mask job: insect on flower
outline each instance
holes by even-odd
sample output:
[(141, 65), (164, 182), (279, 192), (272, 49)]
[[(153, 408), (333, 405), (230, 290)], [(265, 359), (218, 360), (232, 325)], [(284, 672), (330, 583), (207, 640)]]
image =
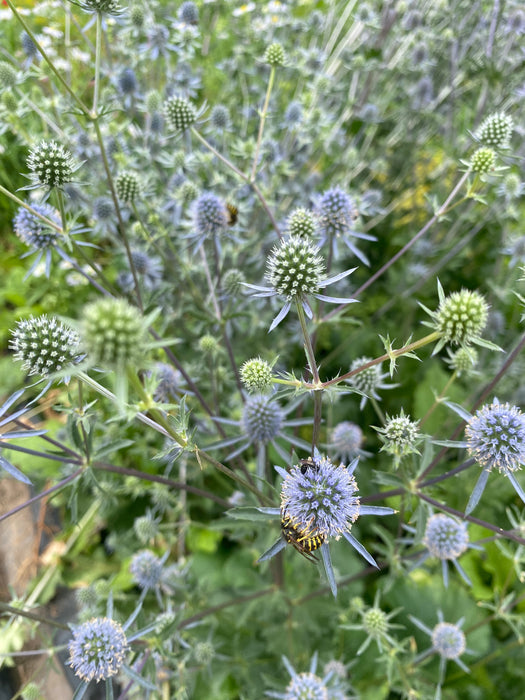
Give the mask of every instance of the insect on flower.
[(227, 218), (227, 226), (234, 226), (238, 219), (238, 208), (233, 204), (229, 202), (226, 202)]
[[(308, 529), (300, 529), (297, 525), (286, 511), (281, 511), (281, 532), (286, 543), (291, 545), (301, 554), (310, 561), (316, 562), (317, 558), (312, 552), (318, 549), (326, 540), (326, 535), (317, 531)], [(304, 462), (311, 463), (307, 460), (301, 460)], [(303, 468), (308, 469), (305, 465)]]

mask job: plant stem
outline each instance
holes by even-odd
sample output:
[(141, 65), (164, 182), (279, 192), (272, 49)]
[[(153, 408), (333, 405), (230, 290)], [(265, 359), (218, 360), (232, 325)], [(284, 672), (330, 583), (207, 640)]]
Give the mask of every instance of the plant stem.
[(92, 115), (93, 119), (96, 119), (98, 115), (98, 101), (100, 86), (100, 70), (101, 54), (102, 32), (102, 16), (101, 12), (97, 12), (96, 17), (96, 33), (95, 56), (95, 74), (94, 79), (93, 100)]
[(262, 141), (263, 132), (268, 110), (269, 103), (275, 77), (275, 66), (272, 66), (271, 69), (263, 108), (260, 117), (258, 134), (254, 156), (250, 178), (250, 183), (254, 183), (256, 176), (256, 171), (259, 158), (260, 148)]

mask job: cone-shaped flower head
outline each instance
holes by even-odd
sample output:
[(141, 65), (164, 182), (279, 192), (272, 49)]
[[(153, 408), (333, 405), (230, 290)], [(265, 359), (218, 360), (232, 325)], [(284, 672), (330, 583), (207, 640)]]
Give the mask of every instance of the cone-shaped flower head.
[(470, 455), (482, 466), (487, 470), (498, 469), (501, 473), (513, 472), (519, 469), (525, 461), (525, 417), (517, 406), (512, 406), (508, 403), (500, 404), (496, 398), (492, 404), (483, 406), (471, 419), (466, 426), (465, 431), (467, 438), (467, 448)]
[(259, 357), (248, 360), (240, 367), (240, 374), (241, 380), (249, 393), (268, 393), (271, 389), (273, 385), (272, 380), (272, 366), (267, 362)]
[(38, 375), (45, 377), (66, 367), (78, 361), (80, 354), (80, 339), (78, 333), (53, 317), (43, 315), (19, 321), (16, 327), (12, 332), (13, 336), (9, 343), (11, 349), (15, 352), (14, 359), (23, 362), (22, 367), (31, 375)]
[(265, 443), (270, 441), (278, 435), (283, 423), (285, 417), (283, 412), (279, 405), (276, 401), (272, 401), (271, 397), (263, 395), (254, 395), (246, 401), (242, 418), (242, 426), (244, 431), (252, 442), (260, 442)]
[(130, 305), (127, 301), (121, 299), (103, 298), (89, 305), (84, 309), (81, 335), (87, 352), (89, 361), (104, 368), (113, 368), (127, 364), (138, 363), (143, 359), (145, 348), (145, 321), (138, 309)]
[(116, 177), (115, 185), (117, 194), (120, 200), (127, 203), (132, 203), (140, 192), (140, 182), (137, 174), (131, 171), (123, 171)]
[(164, 104), (164, 111), (167, 119), (172, 128), (178, 131), (185, 130), (194, 123), (197, 117), (197, 113), (194, 106), (187, 98), (178, 96), (171, 96)]
[(360, 501), (356, 494), (358, 490), (355, 478), (343, 463), (336, 467), (329, 458), (316, 454), (313, 459), (311, 467), (305, 468), (301, 465), (292, 467), (282, 484), (281, 491), (281, 512), (288, 515), (299, 531), (316, 533), (326, 536), (338, 538), (350, 530), (360, 513)]
[(447, 560), (456, 559), (468, 549), (469, 539), (466, 523), (457, 522), (452, 518), (443, 514), (435, 514), (430, 517), (427, 524), (423, 542), (432, 555), (442, 560), (449, 559)]
[(469, 344), (474, 339), (479, 337), (486, 325), (488, 317), (488, 306), (483, 297), (479, 293), (463, 289), (444, 298), (436, 313), (436, 327), (443, 335), (443, 340), (458, 345)]
[(504, 148), (508, 146), (513, 128), (513, 121), (512, 117), (502, 112), (491, 115), (484, 120), (477, 131), (476, 136), (481, 143), (485, 146), (495, 148)]
[(215, 235), (221, 232), (228, 224), (228, 218), (226, 206), (221, 199), (211, 192), (203, 192), (196, 201), (194, 205), (194, 224), (196, 232), (200, 237), (206, 237)]
[(273, 249), (267, 261), (267, 271), (265, 276), (275, 292), (283, 296), (288, 300), (302, 299), (305, 295), (318, 293), (324, 270), (324, 264), (319, 252), (319, 248), (313, 245), (309, 241), (296, 235), (282, 241)]
[(72, 181), (73, 173), (78, 169), (79, 165), (74, 159), (71, 153), (60, 144), (54, 141), (42, 141), (39, 145), (32, 149), (27, 160), (27, 164), (31, 172), (31, 176), (36, 185), (51, 187), (60, 187)]
[(304, 672), (294, 676), (287, 687), (284, 696), (284, 700), (329, 700), (328, 690), (322, 679), (313, 673), (308, 672)]
[(287, 223), (287, 227), (288, 233), (292, 236), (297, 236), (310, 237), (314, 235), (316, 228), (316, 223), (312, 212), (303, 208), (297, 208), (290, 216)]
[(316, 211), (319, 223), (320, 230), (324, 237), (339, 236), (347, 234), (352, 228), (357, 216), (357, 209), (353, 200), (350, 196), (339, 187), (335, 187), (324, 192), (318, 204)]
[(163, 566), (163, 562), (154, 553), (149, 550), (143, 550), (135, 554), (132, 559), (130, 565), (130, 572), (138, 586), (143, 589), (151, 589), (156, 587), (160, 582)]
[(332, 432), (331, 437), (330, 447), (338, 457), (345, 462), (349, 461), (359, 454), (364, 440), (363, 432), (357, 424), (349, 421), (342, 421), (335, 426)]
[(445, 622), (439, 622), (434, 628), (432, 632), (432, 644), (434, 649), (438, 654), (446, 659), (457, 660), (464, 652), (466, 648), (466, 640), (465, 635), (458, 625)]
[[(53, 246), (57, 241), (59, 235), (56, 230), (48, 226), (37, 216), (28, 211), (25, 207), (21, 206), (13, 220), (13, 224), (15, 233), (26, 245), (39, 249), (44, 249)], [(52, 206), (47, 203), (31, 203), (33, 209), (43, 216), (59, 225), (61, 225), (56, 211)]]
[(120, 624), (108, 618), (99, 618), (90, 620), (73, 630), (73, 638), (69, 643), (69, 650), (70, 656), (68, 663), (73, 668), (76, 675), (86, 682), (105, 680), (118, 674), (128, 650), (128, 644), (126, 636)]

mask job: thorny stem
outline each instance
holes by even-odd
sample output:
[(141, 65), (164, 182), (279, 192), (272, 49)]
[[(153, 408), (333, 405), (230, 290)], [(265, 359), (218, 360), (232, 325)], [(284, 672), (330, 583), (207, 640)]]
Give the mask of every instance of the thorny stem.
[(255, 150), (250, 178), (250, 183), (254, 183), (256, 176), (256, 172), (264, 128), (265, 123), (268, 111), (269, 103), (275, 77), (275, 66), (271, 66), (270, 74), (266, 94), (262, 111), (260, 114), (260, 118), (258, 134)]

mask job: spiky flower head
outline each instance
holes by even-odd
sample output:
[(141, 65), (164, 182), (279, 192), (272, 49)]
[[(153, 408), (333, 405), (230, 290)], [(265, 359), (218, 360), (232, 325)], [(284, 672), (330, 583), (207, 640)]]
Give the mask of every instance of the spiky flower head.
[(221, 130), (226, 129), (230, 124), (230, 114), (228, 108), (222, 104), (214, 105), (210, 115), (210, 120), (212, 124), (216, 129)]
[(382, 450), (399, 458), (414, 453), (418, 453), (417, 444), (420, 438), (419, 421), (413, 421), (401, 410), (400, 414), (391, 418), (387, 416), (387, 419), (383, 428), (376, 428), (383, 443)]
[(172, 128), (178, 131), (185, 130), (194, 123), (197, 117), (197, 112), (195, 107), (187, 98), (178, 96), (173, 96), (164, 102), (164, 111), (167, 119)]
[(487, 323), (489, 307), (482, 295), (475, 291), (463, 289), (459, 292), (455, 292), (444, 298), (435, 314), (435, 328), (441, 333), (443, 341), (458, 345), (468, 345), (480, 336)]
[(246, 279), (244, 273), (240, 270), (236, 268), (232, 268), (225, 273), (222, 281), (223, 287), (225, 292), (230, 295), (234, 295), (238, 294), (240, 290), (242, 285)]
[(217, 354), (219, 350), (219, 345), (217, 340), (214, 336), (209, 334), (206, 334), (199, 339), (199, 349), (203, 354), (212, 356)]
[(138, 29), (142, 28), (145, 22), (146, 16), (144, 7), (141, 3), (137, 2), (132, 4), (130, 8), (130, 20), (132, 25)]
[(189, 180), (185, 180), (179, 187), (177, 192), (177, 196), (183, 204), (188, 204), (194, 200), (198, 197), (199, 191), (197, 185)]
[(525, 416), (518, 407), (512, 406), (508, 403), (500, 404), (496, 398), (492, 404), (482, 406), (470, 420), (465, 429), (468, 453), (485, 469), (489, 471), (496, 467), (501, 473), (513, 472), (520, 469), (525, 460)]
[(83, 587), (75, 589), (75, 599), (77, 604), (80, 608), (89, 609), (93, 609), (97, 606), (100, 601), (96, 591), (93, 586), (83, 586)]
[(32, 58), (39, 53), (37, 47), (35, 43), (28, 33), (24, 29), (20, 36), (21, 45), (24, 52), (28, 58)]
[(307, 672), (303, 672), (294, 676), (287, 687), (284, 696), (284, 700), (329, 700), (328, 689), (321, 678), (313, 673)]
[(315, 212), (318, 219), (320, 230), (325, 238), (335, 236), (339, 236), (347, 234), (352, 228), (358, 213), (356, 206), (353, 200), (345, 191), (338, 187), (327, 190), (323, 193), (319, 201)]
[(140, 181), (138, 175), (131, 171), (123, 171), (116, 177), (115, 186), (118, 197), (122, 202), (131, 203), (133, 202), (139, 193), (140, 189)]
[(240, 374), (241, 380), (249, 393), (259, 393), (264, 394), (271, 391), (273, 384), (273, 379), (272, 366), (266, 361), (258, 357), (246, 361), (240, 368)]
[[(377, 364), (369, 367), (348, 379), (348, 382), (357, 389), (367, 395), (373, 395), (376, 388), (378, 388), (381, 383), (384, 376), (381, 371), (382, 364)], [(365, 356), (354, 359), (350, 367), (350, 372), (361, 366), (370, 362), (373, 358)]]
[(459, 373), (472, 371), (478, 362), (478, 354), (476, 350), (470, 346), (465, 347), (461, 347), (456, 351), (449, 355), (449, 359), (448, 362), (451, 368)]
[(60, 187), (72, 181), (73, 173), (78, 169), (79, 164), (75, 162), (71, 152), (55, 141), (42, 141), (31, 150), (27, 160), (27, 165), (31, 172), (31, 176), (35, 184), (51, 188), (56, 187)]
[(316, 228), (316, 224), (314, 216), (312, 212), (303, 208), (299, 208), (293, 211), (288, 220), (287, 225), (287, 230), (290, 236), (297, 236), (310, 237), (314, 235)]
[(133, 557), (130, 564), (130, 571), (136, 584), (142, 589), (153, 589), (160, 583), (163, 566), (162, 560), (155, 555), (151, 550), (143, 550), (136, 553)]
[(199, 236), (204, 237), (214, 236), (224, 230), (228, 222), (227, 210), (223, 201), (217, 196), (210, 192), (204, 192), (199, 196), (194, 205), (194, 224), (196, 232)]
[[(13, 220), (13, 225), (15, 233), (26, 245), (39, 249), (44, 249), (53, 246), (57, 241), (59, 235), (56, 230), (48, 226), (37, 216), (28, 211), (25, 207), (21, 206)], [(33, 203), (31, 205), (34, 210), (43, 216), (60, 226), (60, 222), (57, 211), (50, 205), (44, 202), (43, 204)]]
[(434, 628), (432, 632), (432, 644), (435, 651), (440, 655), (446, 659), (457, 660), (466, 649), (466, 639), (462, 630), (455, 624), (444, 622), (440, 622)]
[(69, 643), (69, 655), (68, 663), (74, 670), (75, 674), (85, 682), (105, 680), (117, 675), (124, 662), (125, 656), (129, 648), (126, 636), (121, 625), (112, 619), (99, 617), (91, 620), (74, 629), (72, 639)]
[(360, 499), (355, 495), (358, 490), (355, 478), (343, 463), (336, 467), (328, 457), (324, 457), (317, 453), (313, 459), (313, 466), (304, 470), (301, 465), (293, 466), (282, 483), (281, 492), (281, 512), (286, 513), (300, 532), (320, 534), (338, 539), (344, 533), (348, 532), (360, 514)]
[(183, 379), (181, 372), (169, 364), (159, 362), (155, 364), (156, 375), (158, 380), (158, 384), (154, 393), (154, 400), (160, 403), (168, 403), (173, 400), (176, 396)]
[(496, 152), (492, 148), (482, 147), (475, 151), (470, 160), (470, 167), (473, 172), (483, 174), (494, 170), (497, 158)]
[(81, 5), (86, 10), (103, 14), (108, 14), (113, 15), (121, 13), (121, 8), (119, 4), (119, 0), (82, 0)]
[(215, 649), (213, 645), (210, 641), (203, 641), (196, 644), (193, 650), (194, 656), (197, 663), (207, 666), (211, 663), (214, 658), (216, 654)]
[(15, 352), (14, 359), (23, 362), (22, 366), (30, 375), (38, 375), (46, 377), (65, 368), (69, 365), (76, 363), (80, 356), (80, 339), (78, 333), (53, 317), (43, 315), (36, 318), (32, 316), (28, 319), (24, 319), (18, 322), (16, 327), (12, 332), (13, 337), (9, 342), (10, 349)]
[(306, 239), (297, 236), (293, 236), (282, 240), (272, 251), (267, 260), (267, 269), (265, 277), (276, 292), (289, 300), (301, 299), (307, 295), (318, 293), (324, 270), (324, 263), (319, 253), (319, 248), (313, 245)]
[(126, 364), (139, 364), (142, 360), (144, 355), (145, 333), (145, 323), (140, 311), (122, 299), (104, 298), (86, 306), (84, 310), (81, 334), (91, 363), (106, 368), (116, 368)]
[(252, 442), (268, 443), (278, 435), (284, 420), (284, 414), (280, 406), (276, 401), (272, 401), (270, 397), (261, 394), (257, 394), (247, 399), (245, 403), (241, 422), (244, 431)]
[(197, 5), (193, 2), (187, 1), (183, 2), (178, 11), (178, 19), (182, 22), (186, 24), (193, 25), (198, 25), (199, 21), (199, 13)]
[(362, 621), (364, 630), (368, 635), (374, 638), (383, 636), (388, 632), (389, 626), (388, 616), (384, 611), (379, 608), (374, 606), (365, 611), (362, 617)]
[(485, 146), (497, 149), (507, 148), (508, 147), (514, 124), (511, 116), (507, 115), (503, 112), (499, 112), (491, 115), (484, 120), (475, 134), (477, 139)]
[(331, 434), (330, 447), (337, 456), (345, 462), (349, 461), (359, 454), (364, 438), (361, 428), (355, 423), (348, 421), (342, 421), (335, 426)]
[(15, 86), (17, 78), (15, 69), (11, 64), (5, 61), (0, 61), (0, 84), (4, 90)]
[(469, 538), (466, 523), (458, 522), (452, 518), (444, 514), (435, 514), (430, 517), (427, 523), (423, 541), (430, 554), (442, 560), (450, 560), (455, 559), (465, 552), (469, 544)]
[(283, 48), (281, 44), (277, 43), (271, 43), (266, 49), (264, 56), (264, 61), (273, 67), (278, 66), (284, 65), (285, 59), (285, 53)]
[(159, 522), (148, 513), (147, 515), (141, 516), (134, 520), (133, 529), (138, 538), (141, 543), (145, 544), (153, 540), (159, 533)]

